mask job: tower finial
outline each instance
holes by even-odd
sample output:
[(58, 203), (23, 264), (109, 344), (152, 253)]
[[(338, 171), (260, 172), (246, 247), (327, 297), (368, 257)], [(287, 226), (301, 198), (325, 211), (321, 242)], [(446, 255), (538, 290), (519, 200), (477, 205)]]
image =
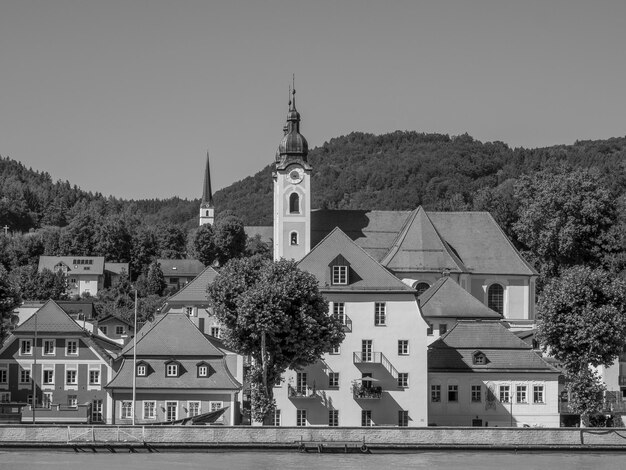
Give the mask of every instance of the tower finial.
[(293, 73), (292, 76), (292, 84), (291, 93), (293, 98), (292, 99), (289, 104), (293, 104), (293, 108), (291, 109), (295, 110), (296, 109), (295, 100), (295, 96), (296, 92), (295, 87), (295, 73)]

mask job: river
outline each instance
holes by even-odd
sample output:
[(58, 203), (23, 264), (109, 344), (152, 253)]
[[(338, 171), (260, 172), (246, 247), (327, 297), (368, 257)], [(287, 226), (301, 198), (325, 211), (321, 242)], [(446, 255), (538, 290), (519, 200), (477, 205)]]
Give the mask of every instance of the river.
[(103, 470), (119, 469), (130, 470), (159, 470), (163, 469), (204, 470), (285, 469), (292, 470), (299, 469), (316, 470), (320, 469), (373, 470), (433, 469), (440, 470), (452, 469), (513, 470), (556, 470), (560, 469), (575, 470), (623, 469), (626, 465), (626, 455), (622, 453), (548, 452), (472, 452), (458, 451), (381, 454), (320, 454), (300, 453), (293, 451), (269, 452), (236, 451), (200, 453), (119, 454), (30, 451), (2, 451), (0, 455), (0, 470), (27, 470), (37, 468), (49, 470), (70, 470), (74, 469)]

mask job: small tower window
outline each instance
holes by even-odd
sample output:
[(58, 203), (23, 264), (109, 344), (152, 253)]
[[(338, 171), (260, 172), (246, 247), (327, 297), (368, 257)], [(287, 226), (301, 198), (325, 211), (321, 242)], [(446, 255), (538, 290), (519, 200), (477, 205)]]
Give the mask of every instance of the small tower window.
[(289, 212), (292, 213), (300, 213), (300, 207), (299, 196), (296, 192), (290, 194), (289, 201)]
[(501, 284), (492, 284), (488, 289), (488, 307), (493, 310), (502, 315), (503, 313), (503, 297), (504, 290)]
[(290, 245), (294, 246), (299, 244), (298, 237), (298, 233), (294, 231), (290, 233)]
[(205, 212), (205, 216), (209, 217), (207, 216), (209, 216), (209, 212), (207, 209)]

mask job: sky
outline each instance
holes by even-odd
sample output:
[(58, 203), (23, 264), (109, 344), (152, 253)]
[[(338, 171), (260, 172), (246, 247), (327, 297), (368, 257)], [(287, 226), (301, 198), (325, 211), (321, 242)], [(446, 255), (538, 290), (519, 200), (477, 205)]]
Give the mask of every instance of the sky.
[(0, 0), (0, 154), (90, 191), (127, 199), (182, 197), (200, 198), (207, 150), (210, 154), (214, 191), (255, 173), (273, 161), (286, 117), (289, 85), (295, 73), (297, 105), (302, 116), (301, 131), (312, 148), (353, 131), (380, 133), (402, 130), (458, 135), (466, 132), (481, 141), (504, 141), (512, 147), (539, 147), (626, 135), (626, 1), (528, 0), (376, 0), (252, 0), (196, 1), (80, 0)]

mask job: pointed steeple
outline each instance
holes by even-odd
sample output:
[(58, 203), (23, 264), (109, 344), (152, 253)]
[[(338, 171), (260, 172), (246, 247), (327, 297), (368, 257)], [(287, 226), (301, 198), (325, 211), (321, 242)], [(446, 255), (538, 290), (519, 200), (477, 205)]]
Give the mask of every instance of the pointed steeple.
[(202, 202), (202, 207), (213, 207), (213, 202), (211, 186), (210, 167), (209, 156), (209, 152), (207, 151), (206, 165), (204, 181), (203, 189)]

